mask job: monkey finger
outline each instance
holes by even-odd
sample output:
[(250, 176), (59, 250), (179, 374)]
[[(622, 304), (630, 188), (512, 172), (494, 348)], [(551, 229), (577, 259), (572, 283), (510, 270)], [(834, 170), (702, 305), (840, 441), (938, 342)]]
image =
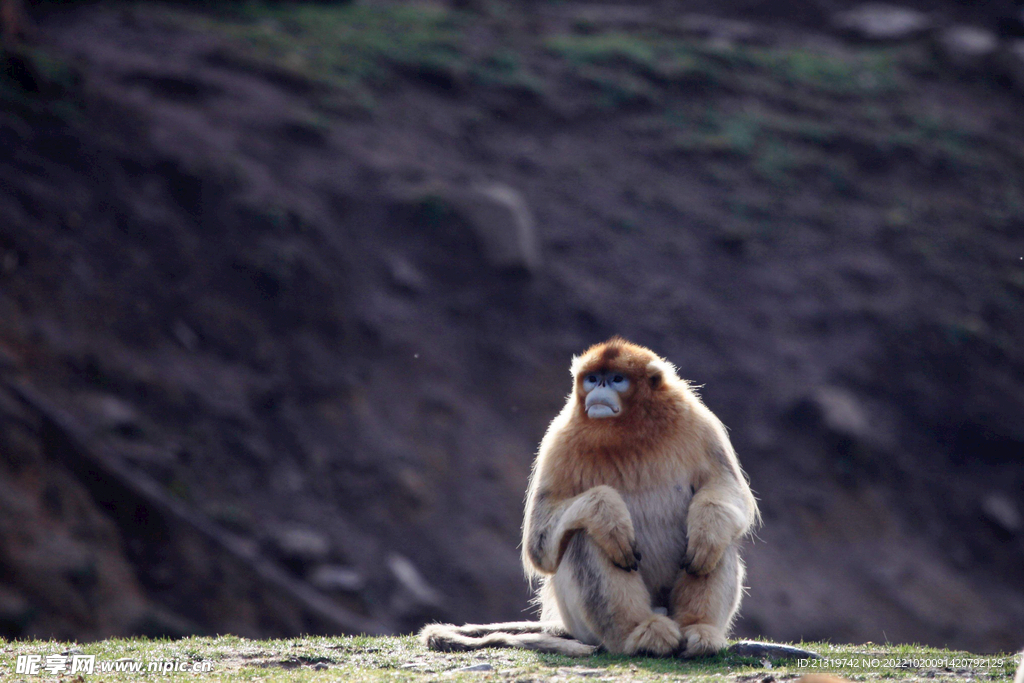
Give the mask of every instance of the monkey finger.
[(619, 564), (613, 561), (613, 564), (618, 568), (626, 572), (631, 572), (636, 570), (637, 568), (635, 565), (631, 566)]
[(688, 553), (684, 568), (689, 574), (696, 576), (704, 576), (712, 572), (718, 565), (724, 553), (724, 549), (712, 548), (697, 548)]
[(638, 569), (638, 563), (634, 553), (630, 547), (625, 545), (619, 544), (618, 551), (613, 557), (613, 564), (627, 571), (634, 571)]

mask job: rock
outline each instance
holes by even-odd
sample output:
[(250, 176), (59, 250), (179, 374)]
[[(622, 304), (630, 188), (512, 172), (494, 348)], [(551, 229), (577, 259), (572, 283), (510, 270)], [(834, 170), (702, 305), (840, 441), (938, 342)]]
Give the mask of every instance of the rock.
[(811, 395), (798, 400), (791, 413), (795, 421), (800, 425), (805, 427), (820, 428), (835, 436), (857, 440), (867, 439), (870, 435), (870, 425), (866, 414), (856, 397), (852, 393), (837, 387), (819, 387)]
[(539, 249), (534, 218), (526, 202), (519, 192), (504, 184), (489, 184), (466, 189), (448, 189), (443, 197), (455, 212), (476, 235), (489, 263), (500, 269), (521, 269), (533, 272), (539, 265)]
[(400, 588), (410, 595), (416, 603), (426, 606), (439, 606), (442, 602), (442, 595), (428, 583), (409, 559), (397, 553), (392, 553), (387, 560), (388, 567), (398, 582)]
[(680, 32), (697, 36), (708, 40), (716, 44), (765, 44), (771, 42), (765, 31), (753, 23), (701, 14), (684, 15), (675, 25)]
[(291, 528), (273, 530), (269, 538), (270, 549), (284, 564), (297, 573), (304, 574), (310, 566), (319, 564), (326, 560), (330, 552), (330, 541), (320, 533), (307, 529)]
[(747, 657), (766, 658), (770, 660), (795, 659), (822, 659), (821, 655), (814, 652), (791, 646), (772, 643), (753, 641), (738, 641), (727, 648), (728, 652), (741, 656)]
[(387, 265), (392, 284), (401, 291), (414, 294), (420, 293), (426, 288), (426, 278), (418, 268), (407, 259), (396, 254), (387, 259)]
[(1022, 527), (1022, 520), (1021, 515), (1013, 501), (999, 493), (993, 493), (985, 497), (981, 503), (981, 509), (987, 519), (996, 526), (1010, 535), (1018, 533)]
[(365, 587), (365, 580), (358, 572), (350, 568), (334, 565), (322, 565), (314, 570), (309, 578), (309, 582), (318, 589), (325, 592), (334, 592), (357, 593)]
[(621, 30), (647, 28), (658, 21), (659, 17), (655, 15), (650, 7), (627, 4), (616, 5), (608, 4), (586, 4), (572, 9), (571, 14), (577, 28), (584, 28), (606, 30)]
[(1024, 39), (1011, 41), (1000, 53), (998, 58), (999, 62), (999, 69), (1009, 82), (1011, 86), (1021, 92), (1024, 92)]
[(601, 668), (574, 668), (562, 668), (558, 670), (559, 675), (570, 678), (575, 677), (602, 677), (608, 675), (608, 670)]
[(0, 637), (10, 640), (24, 636), (34, 614), (34, 610), (28, 600), (20, 593), (5, 587), (0, 587)]
[(133, 433), (140, 431), (139, 416), (134, 407), (114, 395), (94, 395), (90, 401), (100, 423), (106, 430)]
[(15, 369), (18, 364), (18, 359), (12, 352), (0, 345), (0, 371)]
[(865, 4), (850, 10), (838, 13), (833, 16), (832, 23), (835, 28), (849, 37), (874, 42), (890, 42), (908, 40), (921, 36), (931, 30), (934, 26), (932, 19), (923, 13), (903, 7), (883, 4)]
[(987, 70), (999, 47), (998, 37), (992, 32), (976, 27), (964, 25), (959, 25), (944, 29), (937, 34), (935, 40), (936, 48), (943, 59), (959, 69), (967, 71), (976, 71)]
[(195, 331), (183, 321), (179, 319), (174, 322), (172, 329), (172, 333), (181, 346), (188, 351), (195, 351), (199, 345), (199, 338)]
[(464, 667), (454, 670), (454, 672), (486, 672), (493, 671), (492, 665), (487, 663), (481, 663), (483, 664), (478, 664)]
[(395, 617), (399, 631), (417, 631), (425, 624), (431, 622), (446, 622), (451, 620), (450, 612), (444, 604), (444, 598), (439, 591), (429, 584), (408, 558), (393, 552), (388, 558), (386, 563), (395, 580), (396, 585), (390, 599), (390, 611)]

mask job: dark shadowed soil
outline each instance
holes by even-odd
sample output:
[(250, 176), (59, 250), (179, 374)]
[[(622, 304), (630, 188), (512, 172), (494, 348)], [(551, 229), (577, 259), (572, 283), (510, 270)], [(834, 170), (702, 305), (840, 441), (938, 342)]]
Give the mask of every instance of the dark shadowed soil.
[[(798, 24), (755, 26), (741, 40), (580, 19), (572, 2), (547, 11), (403, 12), (401, 7), (220, 9), (216, 14), (144, 4), (45, 9), (36, 52), (9, 56), (0, 96), (0, 374), (27, 381), (85, 426), (89, 443), (307, 581), (326, 568), (353, 570), (323, 598), (396, 630), (408, 631), (427, 620), (484, 621), (520, 618), (529, 598), (517, 550), (522, 501), (534, 448), (568, 392), (570, 355), (615, 333), (647, 345), (676, 364), (727, 426), (762, 507), (764, 525), (746, 551), (750, 588), (736, 633), (788, 640), (920, 642), (981, 651), (1013, 651), (1024, 637), (1024, 315), (1024, 98), (995, 73), (959, 74), (936, 58), (926, 40), (879, 47), (854, 45)], [(127, 632), (284, 635), (303, 626), (248, 606), (249, 588), (229, 594), (234, 574), (184, 541), (166, 552), (134, 514), (70, 475), (39, 418), (6, 393), (0, 395), (0, 618), (5, 634), (91, 638)], [(452, 197), (495, 182), (520, 194), (535, 219), (539, 264), (497, 262), (488, 247), (500, 223), (475, 226)], [(366, 25), (332, 54), (325, 44), (352, 22)], [(207, 590), (216, 590), (231, 614), (202, 607)]]

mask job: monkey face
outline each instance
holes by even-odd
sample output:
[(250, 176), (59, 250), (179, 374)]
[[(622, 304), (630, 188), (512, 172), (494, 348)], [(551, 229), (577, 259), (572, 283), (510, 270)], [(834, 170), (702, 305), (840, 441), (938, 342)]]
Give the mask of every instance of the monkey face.
[(585, 393), (585, 401), (584, 405), (587, 416), (592, 419), (601, 419), (618, 417), (621, 413), (623, 408), (621, 395), (628, 391), (630, 386), (630, 381), (628, 377), (620, 372), (612, 370), (592, 371), (583, 376), (581, 384), (582, 389)]
[[(644, 347), (632, 344), (617, 336), (608, 341), (592, 346), (581, 355), (574, 357), (571, 370), (574, 380), (574, 402), (577, 418), (596, 428), (592, 420), (602, 420), (615, 433), (627, 428), (643, 428), (636, 420), (665, 412), (667, 406), (674, 405), (671, 400), (666, 401), (667, 382), (679, 382), (674, 367)], [(597, 431), (606, 434), (608, 430), (601, 426)]]

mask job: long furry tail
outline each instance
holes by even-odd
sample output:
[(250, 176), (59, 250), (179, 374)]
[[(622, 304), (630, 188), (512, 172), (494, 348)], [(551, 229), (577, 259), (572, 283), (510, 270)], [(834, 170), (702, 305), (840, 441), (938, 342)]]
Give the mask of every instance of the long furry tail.
[(576, 657), (590, 656), (597, 648), (571, 638), (559, 622), (507, 622), (482, 625), (468, 624), (461, 627), (449, 624), (433, 624), (425, 626), (419, 634), (421, 642), (430, 649), (440, 651), (468, 651), (489, 648), (517, 648)]

